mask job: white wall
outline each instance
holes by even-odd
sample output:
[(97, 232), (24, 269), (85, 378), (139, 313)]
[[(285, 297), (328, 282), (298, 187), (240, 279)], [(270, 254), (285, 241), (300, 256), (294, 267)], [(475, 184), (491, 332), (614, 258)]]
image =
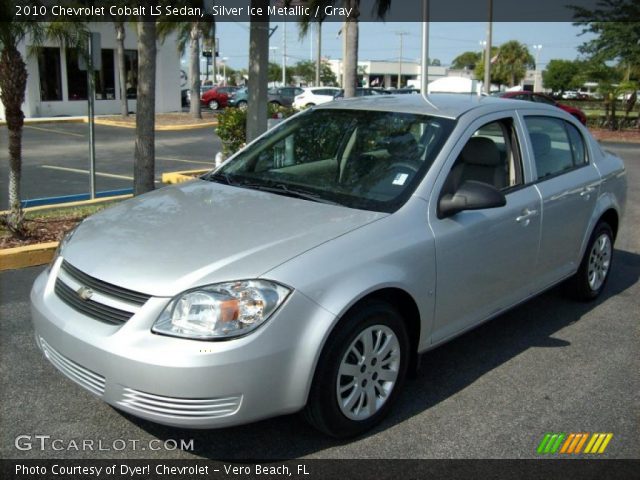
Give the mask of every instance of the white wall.
[[(65, 51), (61, 51), (61, 81), (63, 101), (40, 101), (40, 82), (37, 58), (33, 55), (27, 55), (27, 49), (24, 43), (20, 48), (26, 63), (28, 72), (27, 87), (23, 109), (26, 117), (82, 116), (87, 114), (87, 100), (69, 100), (68, 95)], [(181, 110), (180, 93), (180, 61), (177, 49), (175, 35), (170, 35), (163, 44), (158, 42), (156, 81), (156, 112), (161, 113)], [(96, 115), (120, 114), (119, 67), (116, 59), (114, 59), (115, 73), (115, 100), (95, 100)], [(116, 50), (115, 30), (112, 23), (95, 23), (90, 25), (90, 29), (101, 34), (101, 48)], [(135, 29), (126, 24), (125, 50), (137, 50), (137, 37)], [(129, 98), (128, 105), (130, 111), (135, 111), (136, 101)], [(50, 42), (43, 46), (56, 47), (56, 43)], [(0, 107), (0, 118), (4, 118), (4, 111)]]

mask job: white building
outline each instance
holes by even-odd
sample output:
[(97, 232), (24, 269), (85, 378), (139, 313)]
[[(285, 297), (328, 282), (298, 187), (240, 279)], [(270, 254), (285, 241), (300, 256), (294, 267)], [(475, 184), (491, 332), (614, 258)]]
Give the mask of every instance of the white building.
[[(398, 88), (398, 73), (401, 76), (400, 87), (415, 86), (420, 86), (420, 72), (421, 68), (420, 63), (405, 61), (401, 63), (397, 61), (383, 61), (367, 60), (365, 61), (358, 61), (358, 71), (363, 87)], [(428, 74), (430, 82), (447, 75), (447, 68), (440, 66), (429, 66)], [(327, 61), (340, 83), (342, 80), (343, 68), (343, 64), (342, 60), (336, 59)]]
[[(86, 73), (78, 68), (78, 56), (76, 50), (63, 48), (52, 42), (45, 43), (36, 54), (29, 55), (29, 39), (18, 47), (26, 63), (28, 75), (25, 101), (22, 107), (25, 117), (83, 116), (87, 114), (87, 80)], [(113, 23), (91, 23), (90, 30), (100, 34), (101, 42), (101, 70), (96, 73), (96, 95), (95, 108), (96, 114), (118, 114), (120, 109), (119, 67), (116, 56), (116, 44), (115, 31)], [(156, 113), (178, 111), (181, 107), (180, 94), (180, 61), (175, 37), (168, 37), (164, 43), (158, 43), (156, 74)], [(129, 111), (136, 111), (137, 65), (137, 37), (135, 29), (126, 24), (125, 48), (128, 101)], [(4, 110), (0, 102), (0, 118), (4, 119)]]

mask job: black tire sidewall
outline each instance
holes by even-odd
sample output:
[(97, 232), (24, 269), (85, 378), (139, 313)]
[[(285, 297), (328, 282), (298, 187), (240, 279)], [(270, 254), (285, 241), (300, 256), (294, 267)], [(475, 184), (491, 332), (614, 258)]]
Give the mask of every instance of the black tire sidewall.
[[(406, 328), (401, 315), (390, 305), (384, 302), (373, 301), (361, 306), (349, 313), (335, 328), (325, 346), (317, 367), (309, 399), (307, 417), (317, 428), (334, 437), (345, 438), (358, 435), (370, 429), (384, 418), (391, 408), (402, 388), (407, 371), (410, 349)], [(336, 386), (339, 367), (347, 349), (363, 330), (374, 325), (383, 325), (389, 327), (394, 333), (400, 345), (401, 356), (398, 376), (392, 392), (382, 408), (371, 417), (365, 420), (358, 421), (347, 418), (341, 411), (336, 396)]]

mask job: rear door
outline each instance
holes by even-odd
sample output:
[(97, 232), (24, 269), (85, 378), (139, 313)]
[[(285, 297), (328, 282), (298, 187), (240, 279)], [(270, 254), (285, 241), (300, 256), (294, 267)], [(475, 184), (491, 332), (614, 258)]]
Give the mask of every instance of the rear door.
[(536, 265), (537, 290), (546, 287), (575, 272), (579, 265), (582, 245), (588, 232), (588, 224), (597, 199), (600, 176), (598, 171), (589, 158), (585, 140), (579, 127), (563, 118), (552, 116), (524, 114), (523, 118), (527, 134), (527, 138), (533, 158), (531, 162), (535, 179), (535, 185), (542, 198), (542, 225), (539, 257)]

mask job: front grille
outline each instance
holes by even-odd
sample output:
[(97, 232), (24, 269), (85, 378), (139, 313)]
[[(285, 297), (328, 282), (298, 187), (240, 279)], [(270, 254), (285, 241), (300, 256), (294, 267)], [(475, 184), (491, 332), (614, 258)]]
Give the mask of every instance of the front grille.
[(65, 375), (72, 380), (93, 393), (97, 395), (103, 395), (105, 388), (105, 378), (102, 376), (85, 368), (62, 355), (54, 349), (40, 336), (40, 344), (46, 358), (59, 370)]
[(118, 309), (90, 300), (86, 300), (80, 297), (77, 293), (58, 278), (56, 280), (54, 290), (57, 296), (69, 306), (77, 311), (95, 319), (114, 325), (121, 325), (128, 321), (135, 313)]
[(143, 305), (149, 300), (150, 296), (145, 294), (133, 291), (104, 282), (88, 275), (79, 270), (66, 261), (63, 261), (61, 267), (63, 271), (77, 282), (90, 288), (95, 291), (124, 302), (139, 306)]
[(129, 388), (124, 388), (123, 400), (117, 402), (122, 406), (145, 413), (167, 417), (174, 417), (194, 419), (209, 419), (233, 415), (239, 410), (242, 400), (242, 396), (236, 396), (194, 399), (162, 396), (143, 392)]

